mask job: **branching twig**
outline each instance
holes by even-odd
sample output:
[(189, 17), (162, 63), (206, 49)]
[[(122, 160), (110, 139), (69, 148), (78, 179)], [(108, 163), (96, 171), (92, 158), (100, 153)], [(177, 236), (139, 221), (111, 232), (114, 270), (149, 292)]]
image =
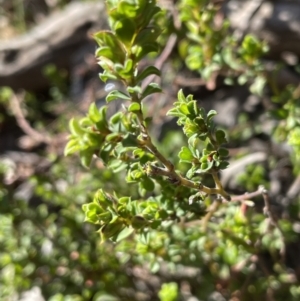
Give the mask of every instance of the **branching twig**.
[[(169, 161), (160, 153), (158, 151), (155, 146), (150, 144), (148, 148), (156, 157), (166, 168), (161, 168), (157, 166), (151, 165), (146, 166), (146, 174), (153, 176), (161, 176), (168, 177), (170, 181), (174, 182), (175, 184), (184, 186), (189, 188), (198, 190), (206, 194), (211, 195), (221, 195), (223, 200), (230, 200), (230, 196), (224, 191), (222, 187), (211, 188), (203, 185), (202, 183), (192, 181), (184, 177), (178, 173), (174, 169), (174, 165)], [(152, 150), (154, 146), (156, 149)]]
[(186, 78), (182, 76), (179, 75), (178, 74), (174, 80), (174, 83), (183, 87), (192, 87), (196, 86), (196, 87), (200, 86), (204, 86), (206, 83), (206, 81), (201, 78)]
[(241, 202), (252, 199), (253, 198), (261, 195), (262, 194), (260, 189), (257, 189), (259, 190), (250, 193), (242, 194), (244, 195), (233, 196), (231, 197), (231, 201), (234, 202)]
[(33, 128), (31, 126), (28, 121), (27, 121), (21, 108), (21, 102), (22, 102), (24, 98), (24, 94), (20, 94), (13, 94), (10, 100), (11, 100), (11, 108), (14, 116), (15, 116), (17, 123), (22, 130), (29, 136), (34, 140), (38, 142), (43, 142), (49, 145), (51, 141), (51, 137), (46, 133), (40, 133)]
[(271, 208), (270, 198), (268, 192), (264, 187), (265, 186), (260, 186), (260, 190), (264, 200), (265, 205), (264, 209), (264, 213), (268, 215), (269, 218), (271, 223), (273, 224), (273, 226), (277, 228), (280, 234), (283, 244), (282, 248), (280, 251), (282, 258), (284, 258), (286, 253), (285, 244), (285, 237), (283, 232)]
[(203, 217), (202, 221), (203, 231), (205, 232), (207, 228), (208, 223), (211, 218), (213, 215), (218, 209), (222, 203), (222, 200), (219, 198), (217, 198), (213, 203), (209, 209), (208, 213)]

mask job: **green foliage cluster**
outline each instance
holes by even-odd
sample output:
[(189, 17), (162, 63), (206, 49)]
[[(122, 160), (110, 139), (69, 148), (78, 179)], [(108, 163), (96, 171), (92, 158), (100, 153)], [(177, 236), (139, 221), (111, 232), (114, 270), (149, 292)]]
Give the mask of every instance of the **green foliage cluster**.
[[(236, 204), (222, 205), (222, 198), (230, 201), (230, 196), (224, 191), (217, 173), (228, 166), (226, 159), (228, 152), (223, 145), (227, 142), (224, 131), (216, 129), (212, 120), (217, 113), (213, 111), (206, 113), (191, 96), (185, 97), (181, 90), (178, 94), (178, 100), (167, 114), (178, 118), (177, 124), (182, 126), (189, 143), (178, 152), (179, 163), (186, 163), (192, 167), (186, 171), (175, 165), (155, 146), (149, 133), (150, 119), (145, 117), (143, 100), (146, 96), (162, 91), (156, 84), (149, 84), (144, 90), (141, 84), (143, 79), (152, 74), (159, 75), (159, 71), (153, 65), (142, 70), (138, 68), (138, 62), (147, 54), (158, 49), (156, 41), (159, 34), (153, 16), (160, 12), (153, 2), (146, 2), (149, 6), (143, 23), (139, 23), (139, 14), (144, 8), (145, 2), (120, 1), (115, 3), (108, 2), (108, 14), (112, 32), (103, 31), (94, 35), (99, 47), (95, 53), (104, 72), (99, 76), (103, 80), (119, 80), (124, 84), (126, 91), (113, 90), (106, 97), (107, 102), (121, 98), (127, 105), (124, 112), (118, 112), (107, 121), (104, 106), (98, 111), (95, 105), (91, 106), (87, 117), (77, 122), (72, 120), (70, 124), (72, 135), (66, 149), (66, 154), (72, 153), (79, 149), (82, 162), (88, 166), (94, 154), (103, 160), (104, 164), (116, 172), (126, 169), (128, 183), (138, 183), (140, 199), (136, 200), (108, 193), (101, 189), (96, 193), (93, 202), (83, 206), (86, 221), (100, 225), (99, 230), (102, 242), (108, 239), (118, 242), (135, 232), (136, 251), (149, 261), (152, 272), (158, 271), (162, 259), (173, 265), (180, 262), (187, 264), (194, 262), (204, 262), (208, 265), (213, 276), (228, 279), (230, 275), (230, 267), (251, 259), (253, 255), (268, 250), (275, 258), (282, 252), (287, 242), (295, 239), (290, 223), (283, 221), (271, 230), (266, 219), (251, 210), (245, 215)], [(189, 9), (200, 4), (193, 1), (182, 9), (182, 20), (186, 22), (189, 32), (188, 39), (210, 48), (210, 52), (188, 46), (187, 65), (193, 70), (201, 70), (202, 76), (209, 78), (214, 71), (226, 71), (225, 76), (229, 78), (235, 76), (240, 84), (251, 81), (250, 90), (254, 93), (261, 94), (266, 83), (262, 65), (259, 58), (266, 50), (266, 46), (251, 36), (246, 36), (238, 47), (237, 55), (233, 55), (237, 41), (223, 37), (228, 25), (223, 26), (224, 31), (212, 32), (210, 27), (215, 11), (209, 7), (205, 12)], [(269, 279), (261, 280), (248, 292), (257, 297), (273, 282)], [(202, 215), (202, 227), (179, 227), (178, 222), (183, 220), (188, 224), (196, 223)], [(221, 196), (206, 215), (204, 209), (211, 200), (213, 194)], [(214, 189), (202, 184), (209, 176), (213, 182)], [(210, 224), (210, 217), (215, 211), (218, 223)], [(284, 266), (279, 266), (278, 277), (284, 278)], [(86, 135), (98, 135), (94, 145)], [(150, 35), (143, 40), (137, 39), (142, 32)], [(245, 274), (251, 273), (245, 264), (243, 270)], [(129, 29), (126, 34), (120, 33), (127, 25)], [(258, 180), (247, 187), (253, 189)], [(153, 42), (154, 48), (149, 47), (149, 41)], [(203, 53), (211, 55), (204, 59)], [(280, 286), (281, 281), (273, 280)], [(283, 288), (280, 293), (288, 293)], [(199, 291), (197, 296), (204, 296)], [(165, 288), (161, 292), (162, 297)]]
[(265, 54), (268, 50), (267, 45), (256, 38), (252, 35), (245, 35), (241, 41), (232, 35), (228, 34), (230, 25), (228, 20), (224, 20), (216, 6), (209, 1), (203, 0), (204, 1), (193, 0), (189, 1), (183, 0), (179, 2), (180, 18), (187, 30), (187, 36), (181, 40), (179, 51), (181, 55), (185, 60), (187, 66), (192, 70), (198, 71), (204, 79), (209, 80), (215, 74), (222, 74), (225, 78), (225, 84), (233, 84), (236, 80), (241, 85), (251, 82), (250, 88), (251, 92), (261, 94), (266, 81), (264, 74), (264, 69), (260, 61), (261, 56)]
[[(268, 53), (269, 49), (266, 43), (258, 40), (255, 36), (248, 34), (241, 38), (228, 34), (230, 23), (218, 14), (218, 9), (209, 1), (190, 0), (192, 1), (183, 0), (179, 2), (180, 18), (187, 30), (186, 38), (182, 39), (179, 46), (180, 54), (189, 69), (198, 71), (204, 79), (208, 80), (215, 79), (215, 74), (222, 75), (226, 84), (231, 85), (235, 84), (236, 82), (240, 85), (248, 85), (250, 92), (256, 95), (263, 96), (267, 85), (271, 89), (273, 94), (272, 101), (277, 107), (269, 112), (272, 117), (280, 121), (275, 128), (274, 135), (281, 142), (286, 140), (293, 149), (295, 160), (299, 160), (299, 92), (297, 87), (290, 85), (281, 91), (278, 88), (274, 83), (274, 79), (269, 77), (264, 65), (261, 60), (262, 56)], [(279, 70), (283, 66), (278, 66)]]
[[(215, 173), (227, 167), (229, 163), (225, 160), (228, 155), (228, 151), (224, 148), (220, 147), (226, 142), (225, 133), (223, 130), (216, 130), (214, 125), (212, 119), (217, 113), (216, 111), (212, 110), (206, 114), (203, 108), (199, 108), (196, 101), (195, 102), (190, 94), (186, 99), (183, 94), (181, 90), (178, 95), (178, 100), (180, 101), (174, 103), (175, 108), (169, 111), (167, 115), (178, 117), (178, 124), (183, 126), (183, 131), (188, 138), (188, 147), (182, 147), (181, 151), (178, 155), (181, 162), (192, 164), (192, 168), (188, 171), (187, 176), (188, 178), (192, 178), (195, 174), (211, 172)], [(206, 147), (202, 151), (202, 155), (199, 151), (198, 141), (207, 141)]]
[[(100, 231), (102, 239), (111, 238), (116, 241), (126, 237), (135, 230), (143, 235), (151, 229), (156, 229), (165, 221), (177, 219), (178, 213), (168, 210), (168, 201), (173, 195), (169, 192), (169, 197), (163, 196), (158, 187), (161, 181), (156, 181), (156, 177), (168, 177), (168, 181), (177, 186), (184, 186), (208, 194), (219, 194), (228, 199), (229, 195), (224, 191), (218, 177), (218, 172), (228, 165), (226, 158), (228, 151), (221, 147), (226, 141), (225, 134), (223, 130), (216, 130), (212, 120), (217, 113), (213, 110), (207, 113), (202, 108), (198, 108), (197, 102), (193, 99), (191, 95), (186, 98), (180, 90), (177, 101), (167, 115), (178, 117), (178, 124), (183, 126), (183, 131), (189, 139), (188, 147), (183, 147), (179, 153), (180, 162), (185, 162), (193, 164), (184, 177), (165, 156), (161, 154), (153, 143), (148, 130), (150, 119), (144, 117), (142, 100), (147, 96), (162, 91), (157, 84), (149, 84), (144, 90), (141, 85), (143, 79), (152, 74), (159, 75), (159, 71), (154, 66), (150, 66), (142, 70), (138, 70), (138, 63), (146, 54), (157, 50), (157, 44), (156, 40), (160, 32), (154, 18), (160, 11), (154, 2), (141, 1), (137, 3), (122, 1), (108, 3), (109, 22), (113, 31), (102, 31), (95, 34), (95, 39), (99, 46), (96, 52), (100, 64), (104, 71), (99, 77), (103, 80), (111, 79), (123, 81), (127, 92), (113, 90), (106, 97), (107, 103), (118, 98), (130, 102), (124, 112), (117, 112), (107, 122), (105, 106), (98, 110), (95, 104), (91, 105), (87, 116), (79, 121), (72, 119), (70, 123), (71, 136), (66, 148), (65, 155), (71, 154), (79, 150), (82, 164), (88, 167), (94, 154), (102, 159), (105, 165), (117, 172), (124, 168), (127, 172), (126, 180), (130, 183), (138, 183), (141, 196), (146, 196), (148, 191), (155, 193), (145, 201), (132, 201), (130, 197), (117, 197), (100, 190), (96, 194), (93, 202), (83, 206), (87, 221), (101, 225)], [(216, 188), (210, 188), (203, 185), (199, 180), (199, 174), (211, 174), (216, 182)], [(200, 151), (199, 141), (203, 141), (206, 146)], [(192, 193), (185, 198), (191, 198)], [(122, 33), (126, 28), (126, 34)]]
[[(31, 185), (34, 185), (34, 197), (44, 201), (33, 205), (25, 202), (22, 198), (14, 196), (12, 191), (1, 184), (0, 189), (0, 209), (1, 213), (0, 234), (1, 259), (0, 268), (0, 300), (13, 300), (18, 293), (36, 286), (41, 287), (44, 297), (51, 301), (72, 300), (80, 301), (85, 300), (116, 300), (117, 295), (116, 286), (124, 288), (131, 287), (131, 280), (122, 271), (123, 259), (118, 257), (112, 250), (113, 245), (99, 245), (98, 240), (98, 235), (95, 228), (91, 225), (83, 225), (84, 213), (81, 209), (82, 204), (93, 197), (86, 191), (94, 191), (104, 182), (116, 183), (121, 181), (109, 171), (104, 173), (98, 170), (86, 172), (74, 167), (74, 161), (68, 162), (60, 159), (53, 164), (49, 172), (41, 177), (37, 176), (31, 179)], [(3, 165), (2, 175), (8, 167)], [(132, 300), (129, 296), (127, 300)]]
[(273, 102), (278, 106), (270, 112), (272, 116), (279, 120), (279, 124), (276, 128), (274, 135), (280, 142), (286, 141), (292, 146), (294, 153), (295, 171), (299, 174), (299, 169), (297, 166), (296, 162), (298, 162), (300, 158), (300, 108), (299, 93), (299, 89), (292, 86), (288, 86), (284, 91), (276, 93), (273, 98)]

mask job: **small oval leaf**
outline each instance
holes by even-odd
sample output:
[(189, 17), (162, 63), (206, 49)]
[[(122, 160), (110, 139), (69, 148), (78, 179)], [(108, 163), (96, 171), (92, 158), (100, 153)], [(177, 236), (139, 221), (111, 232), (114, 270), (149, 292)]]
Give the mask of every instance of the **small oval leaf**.
[(134, 102), (130, 104), (128, 108), (128, 111), (131, 112), (140, 111), (141, 107), (139, 103), (135, 102)]
[(108, 94), (106, 98), (106, 102), (110, 102), (114, 100), (119, 99), (129, 100), (131, 99), (130, 96), (120, 91), (116, 90), (115, 90), (113, 91), (112, 91)]

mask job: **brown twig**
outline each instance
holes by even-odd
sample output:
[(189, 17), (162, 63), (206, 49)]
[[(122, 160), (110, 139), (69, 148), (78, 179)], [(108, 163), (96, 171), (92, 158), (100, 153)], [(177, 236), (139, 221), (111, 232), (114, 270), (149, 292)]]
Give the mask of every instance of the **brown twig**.
[(242, 195), (234, 196), (231, 197), (231, 201), (234, 202), (241, 202), (252, 199), (253, 198), (261, 195), (262, 194), (260, 190), (258, 189), (259, 190), (250, 193), (246, 193)]
[(270, 199), (268, 192), (265, 188), (264, 186), (260, 186), (260, 188), (259, 188), (263, 197), (265, 205), (264, 209), (264, 213), (268, 216), (273, 226), (277, 228), (280, 234), (283, 244), (282, 248), (280, 251), (280, 253), (283, 259), (284, 259), (286, 253), (285, 244), (285, 237), (283, 232), (277, 220), (277, 219), (273, 213), (271, 206)]
[(193, 189), (197, 190), (209, 195), (219, 195), (223, 197), (219, 200), (229, 200), (230, 196), (224, 191), (222, 187), (211, 188), (203, 185), (202, 183), (192, 181), (184, 177), (180, 174), (175, 171), (174, 166), (171, 162), (162, 155), (152, 143), (148, 142), (146, 145), (147, 149), (165, 166), (165, 168), (157, 167), (159, 166), (149, 165), (146, 168), (147, 174), (151, 176), (161, 176), (168, 177), (170, 180), (178, 185), (181, 185)]
[(21, 108), (21, 104), (23, 101), (24, 97), (24, 93), (16, 94), (15, 92), (10, 99), (11, 103), (11, 109), (16, 119), (17, 123), (24, 133), (31, 137), (34, 141), (39, 142), (43, 142), (47, 144), (50, 144), (52, 139), (51, 138), (47, 133), (39, 133), (38, 131), (31, 127), (31, 126), (25, 117), (23, 112)]
[[(255, 197), (263, 195), (260, 189), (258, 189), (258, 190), (251, 193), (247, 193), (242, 195), (235, 196), (231, 196), (230, 202), (243, 202), (251, 199)], [(209, 209), (207, 214), (205, 215), (203, 219), (205, 220), (204, 224), (207, 224), (210, 219), (212, 216), (217, 210), (220, 207), (221, 203), (228, 203), (228, 199), (222, 198), (223, 199), (214, 202)], [(196, 222), (203, 223), (203, 220), (198, 220), (200, 221), (196, 221)], [(188, 223), (190, 226), (190, 224), (194, 224), (195, 221)], [(188, 185), (185, 185), (191, 188), (195, 188)]]
[(207, 213), (203, 218), (201, 222), (203, 227), (203, 231), (205, 232), (207, 228), (207, 227), (209, 221), (213, 215), (218, 209), (222, 203), (222, 202), (221, 198), (217, 198), (210, 207), (208, 212)]
[(206, 83), (206, 81), (201, 78), (186, 78), (182, 76), (178, 75), (177, 75), (174, 80), (174, 83), (181, 86), (186, 87), (186, 86), (191, 87), (197, 86), (196, 87), (200, 86), (204, 86)]

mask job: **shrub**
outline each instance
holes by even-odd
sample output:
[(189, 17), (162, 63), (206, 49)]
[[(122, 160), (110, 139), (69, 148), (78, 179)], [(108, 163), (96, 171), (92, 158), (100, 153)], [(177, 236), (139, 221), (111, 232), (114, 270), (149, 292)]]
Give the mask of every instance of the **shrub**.
[[(69, 122), (71, 134), (65, 149), (65, 155), (79, 154), (83, 168), (78, 166), (74, 157), (65, 158), (48, 149), (49, 168), (46, 172), (32, 175), (27, 183), (34, 187), (34, 198), (26, 202), (4, 179), (0, 186), (1, 213), (0, 234), (1, 255), (0, 294), (2, 300), (11, 300), (18, 293), (35, 285), (41, 287), (44, 296), (49, 300), (157, 300), (166, 301), (195, 299), (200, 300), (298, 300), (300, 294), (296, 258), (293, 249), (298, 243), (299, 199), (292, 202), (276, 214), (274, 198), (267, 190), (270, 180), (269, 175), (277, 160), (271, 155), (266, 165), (249, 165), (239, 177), (239, 188), (244, 194), (238, 195), (221, 184), (220, 175), (227, 170), (230, 158), (233, 163), (240, 159), (229, 154), (229, 145), (242, 144), (254, 133), (259, 134), (259, 124), (252, 125), (247, 117), (240, 116), (240, 127), (236, 130), (221, 128), (214, 123), (216, 110), (205, 110), (194, 97), (183, 90), (178, 91), (176, 100), (166, 115), (176, 120), (180, 130), (174, 131), (169, 130), (161, 140), (151, 133), (153, 124), (149, 111), (155, 94), (164, 92), (163, 88), (153, 80), (153, 76), (164, 78), (170, 76), (149, 63), (175, 33), (179, 48), (171, 56), (172, 68), (176, 74), (186, 67), (200, 74), (208, 89), (213, 90), (220, 78), (227, 85), (239, 84), (248, 87), (251, 93), (259, 96), (271, 96), (274, 106), (263, 117), (272, 119), (274, 126), (273, 139), (280, 142), (287, 141), (291, 148), (290, 159), (293, 164), (295, 177), (299, 171), (296, 163), (299, 156), (299, 101), (298, 90), (291, 86), (281, 90), (273, 88), (261, 57), (268, 52), (267, 44), (248, 34), (240, 40), (229, 34), (230, 26), (228, 21), (217, 23), (219, 8), (204, 0), (181, 0), (174, 7), (181, 27), (167, 21), (167, 14), (154, 1), (138, 0), (107, 0), (106, 5), (111, 30), (95, 33), (94, 38), (98, 45), (96, 56), (102, 69), (100, 77), (107, 85), (106, 107), (93, 102), (84, 118), (75, 117)], [(57, 90), (52, 96), (56, 105), (63, 97), (66, 86), (51, 67), (47, 72), (56, 82)], [(0, 173), (3, 180), (14, 166), (1, 161)], [(112, 101), (121, 101), (123, 106), (117, 113), (108, 113)], [(34, 96), (27, 94), (32, 104), (39, 102)], [(57, 132), (62, 128), (66, 116), (62, 116)], [(5, 88), (3, 95), (9, 94)]]

